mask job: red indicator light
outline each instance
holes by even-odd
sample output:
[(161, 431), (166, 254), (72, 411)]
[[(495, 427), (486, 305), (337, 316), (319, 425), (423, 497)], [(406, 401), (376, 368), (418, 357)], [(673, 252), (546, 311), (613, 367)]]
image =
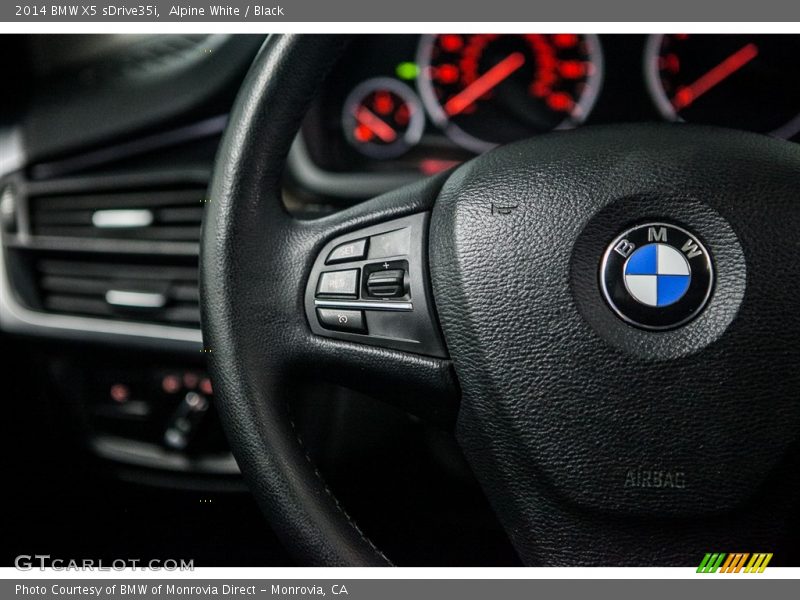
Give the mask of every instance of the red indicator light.
[(183, 383), (186, 388), (192, 389), (196, 389), (199, 382), (199, 377), (197, 374), (190, 372), (186, 372), (183, 376)]
[(118, 403), (122, 403), (127, 402), (130, 398), (130, 390), (128, 386), (124, 384), (113, 384), (110, 389), (110, 396), (114, 402)]
[(213, 391), (212, 384), (210, 378), (206, 377), (201, 380), (199, 388), (201, 392), (206, 395), (212, 395)]
[(181, 382), (178, 376), (174, 375), (165, 375), (162, 380), (162, 390), (167, 393), (171, 394), (176, 393), (181, 389)]

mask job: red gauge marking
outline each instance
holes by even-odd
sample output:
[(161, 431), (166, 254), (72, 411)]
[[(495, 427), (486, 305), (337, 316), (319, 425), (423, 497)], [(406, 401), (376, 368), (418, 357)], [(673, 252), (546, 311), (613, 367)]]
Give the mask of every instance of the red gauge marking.
[(460, 75), (458, 67), (452, 64), (442, 64), (435, 69), (435, 76), (437, 80), (444, 84), (451, 84), (457, 82)]
[(403, 104), (395, 111), (394, 116), (394, 120), (396, 124), (402, 127), (406, 127), (410, 123), (411, 111), (408, 104)]
[(556, 34), (552, 36), (553, 42), (557, 47), (562, 48), (569, 48), (573, 47), (577, 45), (579, 39), (577, 34)]
[(397, 135), (396, 131), (367, 108), (362, 105), (355, 112), (354, 116), (359, 123), (367, 128), (385, 143), (392, 143), (397, 139)]
[(451, 117), (460, 114), (482, 96), (495, 87), (524, 65), (526, 59), (522, 52), (514, 52), (488, 70), (460, 92), (448, 100), (444, 107), (446, 113)]
[(469, 36), (458, 62), (461, 70), (461, 77), (465, 87), (478, 79), (479, 75), (478, 71), (480, 58), (484, 53), (488, 45), (500, 37), (496, 34), (477, 34)]
[(666, 55), (659, 57), (659, 69), (663, 71), (667, 71), (674, 74), (679, 72), (680, 68), (680, 60), (677, 54), (671, 53)]
[(394, 102), (390, 93), (386, 91), (380, 91), (375, 93), (374, 106), (377, 113), (385, 116), (391, 113), (394, 109)]
[(552, 92), (546, 99), (548, 105), (552, 110), (562, 112), (570, 111), (574, 107), (574, 102), (571, 96), (564, 92)]
[(463, 45), (463, 41), (460, 35), (451, 34), (447, 34), (440, 37), (440, 44), (442, 48), (448, 52), (456, 52), (460, 50)]
[(587, 66), (585, 62), (578, 60), (565, 60), (558, 63), (559, 74), (566, 79), (578, 79), (584, 76), (587, 71)]
[(538, 98), (543, 98), (552, 92), (554, 87), (558, 84), (559, 76), (557, 69), (559, 61), (554, 47), (547, 37), (539, 34), (533, 34), (525, 36), (536, 58), (535, 63), (535, 71), (533, 81), (529, 87), (529, 93)]
[(677, 111), (689, 106), (698, 98), (739, 70), (755, 58), (758, 54), (758, 47), (753, 43), (749, 43), (727, 58), (692, 83), (679, 89), (672, 99), (672, 104)]

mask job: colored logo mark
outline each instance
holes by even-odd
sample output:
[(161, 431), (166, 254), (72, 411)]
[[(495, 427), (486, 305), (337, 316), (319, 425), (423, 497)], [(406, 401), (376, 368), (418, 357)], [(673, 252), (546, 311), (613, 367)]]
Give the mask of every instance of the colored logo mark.
[(774, 555), (771, 553), (706, 553), (696, 572), (701, 573), (737, 573), (741, 572), (746, 573), (763, 573)]
[(690, 287), (691, 273), (688, 261), (680, 251), (670, 245), (659, 243), (652, 243), (641, 247), (631, 254), (625, 264), (624, 270), (625, 286), (633, 298), (643, 304), (655, 307), (662, 307), (670, 305), (681, 299)]

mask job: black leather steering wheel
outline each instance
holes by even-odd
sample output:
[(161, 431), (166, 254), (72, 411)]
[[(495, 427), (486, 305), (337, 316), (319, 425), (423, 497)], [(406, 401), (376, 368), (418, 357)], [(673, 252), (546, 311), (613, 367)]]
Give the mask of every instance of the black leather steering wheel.
[[(687, 565), (711, 551), (769, 551), (779, 560), (796, 524), (800, 422), (800, 327), (797, 230), (800, 225), (800, 146), (754, 134), (701, 127), (650, 124), (601, 127), (551, 134), (493, 150), (446, 174), (430, 178), (321, 219), (300, 221), (287, 214), (280, 199), (285, 160), (310, 101), (347, 42), (345, 36), (289, 35), (268, 37), (242, 87), (218, 156), (203, 233), (201, 259), (203, 325), (221, 417), (238, 464), (271, 525), (302, 563), (331, 565), (390, 565), (347, 514), (308, 458), (286, 408), (300, 380), (330, 381), (379, 395), (433, 420), (458, 410), (456, 436), (523, 562), (541, 565)], [(709, 252), (715, 276), (711, 297), (694, 319), (668, 330), (649, 330), (620, 319), (601, 292), (599, 269), (611, 242), (630, 227), (657, 221), (691, 232)], [(379, 267), (405, 273), (405, 284), (387, 300), (369, 278)], [(340, 272), (329, 287), (318, 281), (322, 271)], [(323, 324), (321, 310), (332, 310), (340, 324)], [(338, 247), (345, 247), (344, 262), (328, 265)], [(362, 257), (357, 242), (366, 238), (371, 246)], [(361, 280), (349, 291), (348, 270)]]

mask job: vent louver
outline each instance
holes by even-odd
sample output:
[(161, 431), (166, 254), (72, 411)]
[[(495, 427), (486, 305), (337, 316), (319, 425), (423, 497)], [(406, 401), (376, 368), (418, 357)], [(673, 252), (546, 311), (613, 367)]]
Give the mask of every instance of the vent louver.
[(34, 262), (37, 284), (42, 308), (50, 312), (127, 320), (170, 324), (187, 327), (199, 327), (200, 319), (196, 266), (188, 266), (111, 261), (83, 260), (60, 258), (43, 258)]
[(204, 188), (185, 188), (187, 189), (88, 193), (32, 197), (29, 201), (31, 232), (34, 236), (62, 238), (107, 239), (198, 243), (203, 210)]
[[(165, 325), (195, 332), (199, 330), (198, 267), (199, 238), (205, 205), (208, 171), (188, 169), (98, 177), (77, 177), (31, 182), (20, 175), (12, 179), (17, 213), (16, 226), (3, 232), (3, 242), (15, 294), (26, 308), (51, 315), (77, 316), (124, 322), (132, 327), (137, 323)], [(163, 335), (183, 339), (191, 337), (185, 332), (162, 330)]]

